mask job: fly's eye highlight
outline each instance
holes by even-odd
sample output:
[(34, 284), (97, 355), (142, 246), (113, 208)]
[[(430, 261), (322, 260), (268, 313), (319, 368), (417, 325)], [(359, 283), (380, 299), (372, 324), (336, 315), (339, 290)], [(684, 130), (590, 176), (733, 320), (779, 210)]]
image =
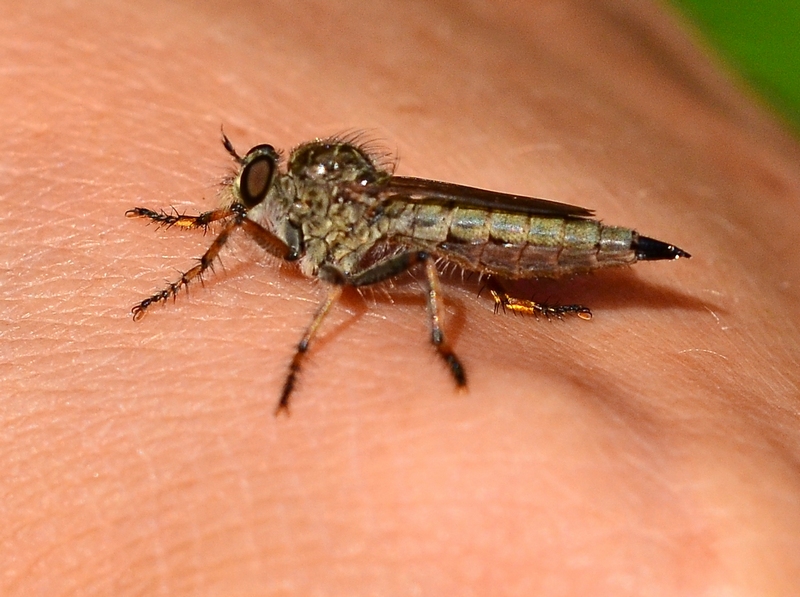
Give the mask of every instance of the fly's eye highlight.
[(262, 202), (267, 195), (273, 179), (278, 159), (278, 154), (271, 145), (260, 145), (251, 149), (243, 160), (244, 164), (239, 176), (238, 185), (241, 198), (246, 207), (251, 208)]

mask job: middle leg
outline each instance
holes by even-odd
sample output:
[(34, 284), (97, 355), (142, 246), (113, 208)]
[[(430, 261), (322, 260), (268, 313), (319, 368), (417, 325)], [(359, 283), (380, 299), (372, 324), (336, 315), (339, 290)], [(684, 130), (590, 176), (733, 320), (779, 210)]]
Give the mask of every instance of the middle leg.
[(439, 275), (433, 258), (426, 256), (424, 260), (427, 288), (427, 305), (431, 330), (431, 340), (436, 350), (448, 366), (458, 386), (462, 387), (466, 386), (466, 376), (464, 368), (446, 340), (442, 325), (443, 306), (441, 299), (441, 289)]
[(342, 285), (330, 284), (328, 288), (328, 293), (325, 299), (318, 308), (311, 322), (297, 347), (289, 368), (289, 373), (285, 381), (281, 396), (274, 413), (276, 416), (282, 412), (289, 414), (289, 400), (294, 387), (304, 359), (308, 351), (311, 342), (323, 321), (332, 307), (340, 299), (343, 289)]
[(466, 386), (466, 375), (463, 367), (447, 341), (442, 327), (443, 310), (439, 277), (434, 260), (426, 251), (411, 251), (397, 255), (373, 265), (362, 272), (349, 276), (334, 267), (328, 266), (323, 268), (320, 273), (322, 278), (334, 284), (358, 287), (370, 285), (392, 278), (418, 264), (424, 264), (426, 280), (426, 300), (431, 330), (431, 341), (437, 352), (445, 362), (459, 387)]

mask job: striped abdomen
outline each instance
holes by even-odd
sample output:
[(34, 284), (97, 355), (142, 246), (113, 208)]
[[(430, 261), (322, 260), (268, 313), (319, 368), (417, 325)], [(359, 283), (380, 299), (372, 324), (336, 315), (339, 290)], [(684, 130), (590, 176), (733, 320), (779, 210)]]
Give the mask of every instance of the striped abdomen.
[(410, 245), (428, 250), (469, 270), (497, 274), (507, 278), (552, 277), (590, 271), (602, 267), (627, 265), (646, 258), (673, 258), (678, 255), (651, 257), (641, 252), (639, 234), (631, 229), (604, 225), (593, 219), (574, 217), (545, 217), (479, 209), (428, 204), (398, 203), (393, 204), (391, 211), (389, 237), (403, 237)]

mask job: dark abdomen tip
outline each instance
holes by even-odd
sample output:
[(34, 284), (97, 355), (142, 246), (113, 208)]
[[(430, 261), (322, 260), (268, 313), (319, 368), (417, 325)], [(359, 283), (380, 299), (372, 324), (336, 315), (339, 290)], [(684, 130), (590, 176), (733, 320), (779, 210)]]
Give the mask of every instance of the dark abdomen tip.
[(691, 258), (690, 254), (673, 245), (644, 236), (639, 236), (633, 246), (638, 260), (660, 260), (684, 258)]

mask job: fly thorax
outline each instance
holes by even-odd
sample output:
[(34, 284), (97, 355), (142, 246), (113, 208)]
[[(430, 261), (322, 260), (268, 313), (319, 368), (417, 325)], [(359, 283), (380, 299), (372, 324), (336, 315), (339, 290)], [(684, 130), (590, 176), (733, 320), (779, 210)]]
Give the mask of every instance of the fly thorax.
[(331, 227), (329, 213), (330, 198), (328, 194), (329, 190), (317, 184), (306, 184), (297, 180), (296, 189), (296, 195), (290, 209), (290, 219), (293, 224), (301, 228), (306, 238), (320, 238), (325, 236)]
[(295, 149), (289, 159), (288, 168), (289, 173), (297, 179), (329, 184), (344, 183), (354, 183), (362, 185), (372, 184), (381, 178), (385, 174), (377, 168), (367, 153), (360, 148), (350, 143), (338, 141), (323, 141), (319, 140), (304, 144)]
[(347, 270), (351, 261), (355, 262), (360, 254), (368, 250), (377, 232), (366, 215), (374, 198), (358, 191), (362, 188), (370, 186), (391, 175), (377, 167), (367, 152), (351, 143), (333, 140), (317, 140), (300, 146), (293, 151), (287, 164), (287, 176), (294, 180), (295, 194), (289, 219), (301, 229), (305, 245), (305, 253), (301, 268), (307, 275), (315, 275), (320, 265), (324, 263)]

